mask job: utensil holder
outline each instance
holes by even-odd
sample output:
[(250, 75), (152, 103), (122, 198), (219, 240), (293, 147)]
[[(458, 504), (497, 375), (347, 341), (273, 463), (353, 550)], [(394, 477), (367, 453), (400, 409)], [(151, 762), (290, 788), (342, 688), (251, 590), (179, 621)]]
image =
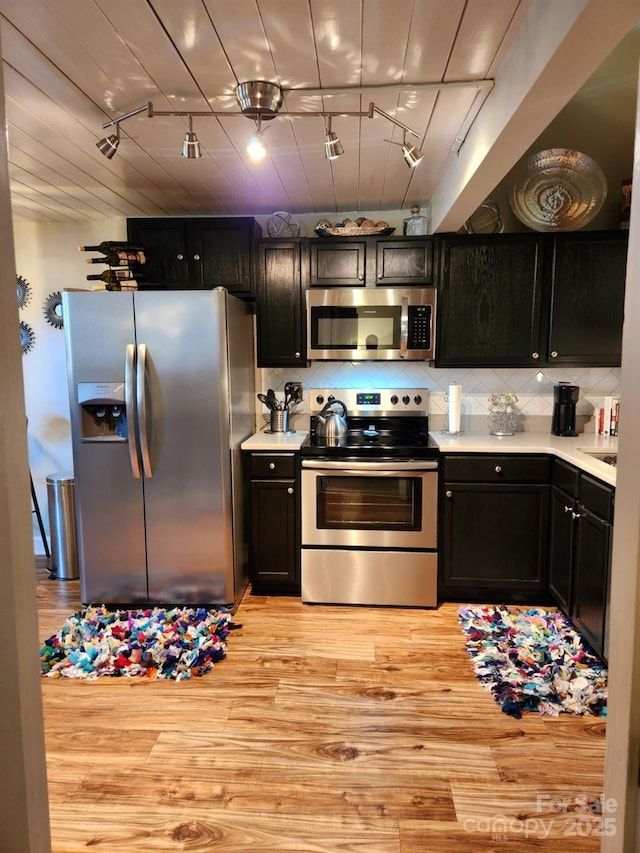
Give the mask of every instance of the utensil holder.
[(271, 432), (276, 433), (284, 433), (289, 431), (289, 410), (272, 410), (271, 413), (271, 425), (270, 423)]

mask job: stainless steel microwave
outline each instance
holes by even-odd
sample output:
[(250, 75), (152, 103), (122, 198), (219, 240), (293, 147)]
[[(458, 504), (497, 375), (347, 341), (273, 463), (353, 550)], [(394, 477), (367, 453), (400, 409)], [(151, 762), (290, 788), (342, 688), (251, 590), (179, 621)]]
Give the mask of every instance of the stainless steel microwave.
[(307, 355), (310, 360), (337, 360), (352, 361), (375, 360), (432, 360), (435, 356), (436, 290), (432, 288), (416, 289), (390, 288), (364, 288), (351, 288), (311, 289), (307, 291)]

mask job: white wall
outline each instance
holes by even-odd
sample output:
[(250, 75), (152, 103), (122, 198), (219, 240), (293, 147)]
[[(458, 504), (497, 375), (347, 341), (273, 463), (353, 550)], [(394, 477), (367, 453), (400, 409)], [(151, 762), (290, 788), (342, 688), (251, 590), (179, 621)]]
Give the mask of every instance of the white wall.
[[(28, 427), (28, 442), (30, 465), (40, 507), (48, 531), (46, 475), (72, 469), (64, 332), (47, 324), (42, 306), (49, 295), (67, 288), (87, 288), (86, 274), (102, 271), (103, 265), (86, 265), (86, 258), (94, 256), (77, 252), (79, 245), (126, 238), (126, 222), (119, 221), (60, 224), (15, 223), (16, 270), (29, 284), (32, 298), (20, 312), (20, 319), (29, 324), (35, 335), (35, 345), (22, 358)], [(435, 369), (419, 364), (394, 363), (315, 363), (304, 369), (262, 370), (258, 372), (258, 390), (282, 392), (285, 381), (302, 381), (305, 390), (311, 387), (429, 387), (432, 425), (440, 429), (447, 407), (444, 397), (450, 383), (461, 383), (463, 392), (462, 423), (464, 429), (483, 429), (489, 393), (509, 391), (518, 395), (526, 429), (549, 430), (553, 397), (553, 385), (562, 379), (581, 386), (579, 413), (587, 417), (604, 395), (618, 393), (621, 377), (619, 370), (585, 368), (566, 370), (557, 368), (540, 372), (533, 369)], [(396, 211), (384, 213), (386, 219), (401, 235), (403, 218), (408, 212)], [(312, 236), (315, 223), (322, 214), (300, 217), (303, 236)], [(35, 516), (33, 522), (35, 552), (44, 553)], [(303, 420), (308, 409), (306, 399), (292, 424)], [(265, 408), (256, 401), (259, 423), (266, 420)], [(264, 232), (267, 220), (259, 218)]]

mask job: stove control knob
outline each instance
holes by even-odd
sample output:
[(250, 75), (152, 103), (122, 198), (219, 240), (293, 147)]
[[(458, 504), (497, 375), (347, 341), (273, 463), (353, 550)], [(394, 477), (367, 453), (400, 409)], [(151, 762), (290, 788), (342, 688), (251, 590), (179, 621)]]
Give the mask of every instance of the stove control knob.
[(420, 405), (422, 401), (422, 399), (421, 395), (415, 395), (414, 398), (414, 402), (416, 405)]
[(398, 399), (397, 395), (393, 394), (390, 398), (390, 402), (394, 405), (395, 405), (398, 403)]
[(316, 400), (317, 403), (321, 405), (322, 404), (324, 403), (324, 397), (321, 395), (317, 395)]
[(402, 402), (406, 405), (408, 405), (410, 402), (410, 398), (408, 395), (404, 395), (402, 398)]

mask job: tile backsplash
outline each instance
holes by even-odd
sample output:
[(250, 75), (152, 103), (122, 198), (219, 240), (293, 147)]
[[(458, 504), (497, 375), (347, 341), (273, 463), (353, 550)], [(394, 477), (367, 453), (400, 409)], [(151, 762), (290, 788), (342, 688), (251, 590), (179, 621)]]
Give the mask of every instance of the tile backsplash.
[[(399, 362), (313, 362), (309, 368), (258, 369), (257, 390), (265, 391), (270, 387), (281, 395), (286, 381), (302, 381), (305, 398), (297, 408), (296, 417), (300, 421), (308, 412), (307, 389), (317, 387), (357, 388), (394, 387), (404, 388), (427, 387), (430, 391), (429, 411), (431, 428), (438, 429), (445, 427), (448, 407), (446, 396), (449, 384), (460, 384), (462, 389), (462, 430), (482, 430), (488, 414), (488, 396), (493, 393), (507, 392), (516, 394), (522, 415), (520, 427), (527, 431), (549, 429), (553, 406), (553, 385), (565, 380), (580, 387), (580, 394), (577, 409), (579, 430), (594, 431), (591, 416), (595, 407), (602, 405), (604, 395), (619, 395), (621, 380), (621, 368), (592, 368), (586, 367), (537, 369), (513, 368), (433, 368), (417, 362), (407, 364)], [(263, 414), (261, 404), (256, 401), (258, 415)]]

